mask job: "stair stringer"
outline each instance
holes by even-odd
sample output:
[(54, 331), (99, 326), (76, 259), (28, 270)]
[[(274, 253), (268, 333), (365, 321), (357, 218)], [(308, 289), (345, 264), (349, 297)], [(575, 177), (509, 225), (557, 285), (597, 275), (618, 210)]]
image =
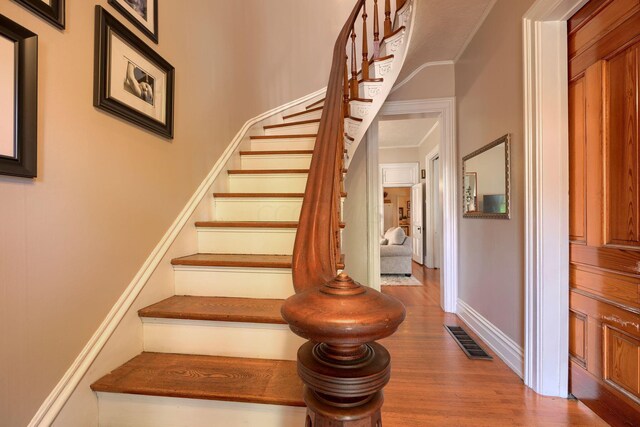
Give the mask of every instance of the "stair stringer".
[(27, 427), (53, 426), (70, 427), (97, 426), (98, 414), (98, 403), (96, 394), (89, 387), (96, 380), (141, 352), (143, 348), (143, 324), (138, 315), (138, 310), (175, 294), (175, 272), (171, 265), (171, 259), (198, 251), (195, 222), (209, 220), (214, 217), (214, 208), (211, 199), (214, 192), (228, 191), (227, 171), (241, 166), (240, 151), (250, 148), (250, 137), (263, 134), (263, 126), (282, 123), (284, 116), (297, 112), (300, 108), (325, 96), (326, 87), (313, 93), (264, 113), (246, 122), (221, 156), (136, 274), (97, 330), (40, 407)]
[(345, 131), (353, 140), (345, 140), (346, 155), (345, 164), (347, 168), (355, 152), (392, 90), (404, 65), (409, 46), (412, 39), (415, 23), (416, 9), (418, 0), (408, 0), (401, 9), (396, 12), (396, 18), (394, 24), (395, 31), (404, 26), (405, 30), (398, 35), (387, 40), (380, 50), (386, 55), (393, 55), (393, 60), (389, 63), (379, 65), (375, 63), (370, 66), (370, 74), (376, 78), (383, 78), (382, 84), (367, 89), (362, 96), (374, 101), (365, 106), (360, 101), (352, 101), (350, 105), (352, 110), (351, 116), (361, 118), (363, 122), (355, 123), (350, 119), (345, 119)]

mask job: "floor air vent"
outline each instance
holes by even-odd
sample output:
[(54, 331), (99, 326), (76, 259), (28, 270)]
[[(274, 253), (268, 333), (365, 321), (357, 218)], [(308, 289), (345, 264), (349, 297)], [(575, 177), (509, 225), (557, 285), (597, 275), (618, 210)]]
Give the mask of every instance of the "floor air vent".
[(449, 332), (464, 352), (470, 359), (491, 360), (493, 359), (486, 351), (475, 342), (462, 327), (445, 325), (445, 329)]

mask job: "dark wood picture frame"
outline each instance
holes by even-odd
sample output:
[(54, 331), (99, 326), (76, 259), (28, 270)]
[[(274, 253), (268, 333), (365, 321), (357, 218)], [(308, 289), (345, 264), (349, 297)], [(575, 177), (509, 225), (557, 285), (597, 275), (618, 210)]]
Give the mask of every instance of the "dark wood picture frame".
[(33, 178), (37, 177), (37, 145), (38, 75), (38, 36), (34, 33), (0, 14), (0, 36), (14, 42), (15, 48), (15, 70), (14, 121), (15, 125), (14, 138), (14, 157), (0, 156), (0, 174), (5, 175)]
[(65, 0), (51, 0), (51, 5), (46, 4), (43, 0), (13, 0), (21, 4), (59, 29), (64, 30), (65, 28)]
[[(173, 139), (174, 133), (174, 99), (175, 71), (174, 67), (153, 50), (101, 6), (96, 6), (95, 39), (94, 106), (169, 139)], [(110, 51), (109, 40), (110, 33), (114, 34), (130, 48), (158, 67), (166, 76), (165, 99), (166, 123), (162, 123), (116, 99), (109, 94), (110, 71)]]
[(134, 16), (124, 7), (116, 0), (108, 0), (108, 3), (134, 25), (138, 29), (148, 37), (155, 43), (158, 44), (159, 40), (158, 12), (158, 0), (148, 0), (154, 3), (154, 15), (152, 19), (154, 29), (155, 30), (151, 31), (146, 27)]

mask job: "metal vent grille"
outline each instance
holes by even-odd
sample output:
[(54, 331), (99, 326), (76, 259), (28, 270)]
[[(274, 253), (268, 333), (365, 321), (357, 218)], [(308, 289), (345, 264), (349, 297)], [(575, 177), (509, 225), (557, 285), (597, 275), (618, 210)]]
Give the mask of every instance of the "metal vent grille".
[(489, 360), (493, 359), (482, 347), (475, 342), (462, 327), (454, 326), (444, 325), (446, 330), (448, 331), (464, 352), (470, 359)]

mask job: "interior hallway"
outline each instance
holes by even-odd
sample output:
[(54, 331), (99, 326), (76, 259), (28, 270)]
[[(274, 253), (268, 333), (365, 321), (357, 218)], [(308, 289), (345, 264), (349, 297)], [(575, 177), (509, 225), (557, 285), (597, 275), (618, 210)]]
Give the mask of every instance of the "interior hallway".
[[(413, 275), (423, 282), (425, 286), (383, 286), (383, 292), (398, 298), (406, 305), (407, 318), (397, 333), (382, 342), (392, 354), (392, 375), (390, 384), (385, 388), (385, 404), (383, 408), (384, 427), (444, 426), (607, 426), (604, 422), (580, 402), (556, 398), (541, 397), (523, 385), (522, 381), (485, 345), (480, 343), (495, 359), (491, 362), (469, 360), (445, 330), (442, 324), (465, 325), (456, 316), (443, 313), (439, 305), (440, 297), (439, 271), (427, 269), (413, 263)], [(465, 326), (467, 331), (477, 340), (476, 336)]]

